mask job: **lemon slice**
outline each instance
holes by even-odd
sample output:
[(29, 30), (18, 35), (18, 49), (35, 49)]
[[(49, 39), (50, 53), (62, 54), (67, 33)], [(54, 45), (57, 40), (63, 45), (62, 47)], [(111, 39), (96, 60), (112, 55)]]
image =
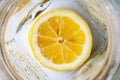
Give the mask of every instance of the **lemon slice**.
[(53, 10), (46, 13), (37, 17), (30, 29), (28, 36), (30, 46), (35, 57), (42, 65), (53, 70), (61, 71), (72, 70), (76, 69), (77, 68), (83, 64), (88, 58), (90, 56), (92, 45), (92, 38), (90, 30), (88, 25), (84, 19), (74, 12), (70, 10), (58, 9), (60, 10)]

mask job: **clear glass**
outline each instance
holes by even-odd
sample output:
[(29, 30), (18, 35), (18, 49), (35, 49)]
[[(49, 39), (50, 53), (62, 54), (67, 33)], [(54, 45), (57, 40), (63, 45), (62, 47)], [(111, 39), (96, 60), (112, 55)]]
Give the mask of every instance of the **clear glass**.
[[(119, 33), (120, 27), (119, 28), (120, 22), (120, 5), (119, 7), (120, 1), (118, 0), (59, 0), (8, 0), (1, 0), (0, 7), (1, 5), (0, 12), (0, 35), (1, 53), (3, 60), (4, 65), (5, 65), (8, 72), (12, 78), (12, 79), (39, 80), (89, 80), (106, 80), (119, 80), (120, 78), (119, 73), (120, 75), (120, 52), (120, 46), (119, 42), (120, 38), (120, 31)], [(47, 69), (41, 66), (34, 58), (29, 47), (27, 39), (28, 33), (30, 26), (34, 20), (37, 16), (43, 14), (48, 11), (54, 9), (60, 9), (58, 8), (66, 9), (70, 9), (76, 12), (82, 16), (88, 23), (90, 26), (93, 38), (93, 48), (92, 53), (90, 57), (86, 63), (76, 70), (65, 72), (57, 72), (50, 70)]]

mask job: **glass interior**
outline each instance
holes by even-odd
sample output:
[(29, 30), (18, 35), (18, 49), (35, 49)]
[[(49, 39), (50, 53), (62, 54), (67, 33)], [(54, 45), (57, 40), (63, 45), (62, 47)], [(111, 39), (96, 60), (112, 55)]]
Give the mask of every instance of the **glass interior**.
[[(119, 28), (120, 30), (119, 24), (120, 24), (118, 20), (120, 15), (119, 13), (120, 9), (117, 5), (120, 3), (120, 1), (116, 0), (105, 0), (107, 1), (101, 0), (50, 0), (11, 0), (9, 1), (3, 1), (3, 4), (0, 10), (1, 10), (0, 19), (1, 40), (0, 41), (1, 45), (1, 49), (3, 60), (4, 63), (9, 73), (13, 79), (23, 79), (40, 80), (38, 79), (45, 80), (88, 80), (86, 79), (93, 80), (97, 79), (102, 80), (106, 79), (109, 80), (113, 80), (120, 79), (118, 75), (120, 72), (120, 60), (118, 56), (120, 56), (119, 52), (120, 50), (120, 45), (117, 45), (119, 40), (120, 40), (120, 37), (117, 37), (120, 35)], [(62, 72), (58, 72), (50, 70), (41, 66), (38, 62), (34, 57), (28, 44), (28, 32), (30, 28), (32, 23), (38, 15), (41, 15), (53, 9), (69, 9), (74, 11), (84, 18), (88, 23), (90, 27), (92, 33), (93, 41), (93, 45), (92, 52), (90, 57), (81, 67), (77, 69), (72, 71)]]

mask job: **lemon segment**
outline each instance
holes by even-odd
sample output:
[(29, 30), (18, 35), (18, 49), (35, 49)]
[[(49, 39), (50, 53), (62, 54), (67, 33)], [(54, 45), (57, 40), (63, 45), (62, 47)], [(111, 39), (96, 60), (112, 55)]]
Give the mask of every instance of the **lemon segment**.
[(70, 35), (67, 39), (68, 41), (79, 44), (84, 44), (86, 41), (86, 36), (83, 30), (80, 30)]
[(51, 26), (49, 22), (47, 21), (45, 22), (43, 22), (40, 26), (38, 30), (38, 35), (46, 36), (55, 38), (56, 37), (57, 37), (56, 31), (55, 33), (51, 28)]
[(72, 51), (76, 56), (80, 56), (83, 50), (83, 46), (79, 44), (77, 44), (70, 42), (66, 42), (65, 44), (67, 45), (70, 50), (72, 50)]

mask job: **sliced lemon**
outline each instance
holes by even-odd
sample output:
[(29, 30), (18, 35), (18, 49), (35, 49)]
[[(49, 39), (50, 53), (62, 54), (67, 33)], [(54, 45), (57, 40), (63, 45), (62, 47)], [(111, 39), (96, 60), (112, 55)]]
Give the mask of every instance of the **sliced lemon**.
[(83, 64), (88, 58), (90, 56), (92, 45), (92, 36), (88, 25), (84, 19), (74, 12), (70, 10), (65, 10), (61, 9), (59, 10), (53, 10), (46, 13), (42, 15), (37, 17), (32, 26), (29, 32), (28, 39), (33, 53), (35, 57), (40, 63), (41, 64), (46, 67), (55, 70), (60, 71), (73, 70), (77, 68)]

